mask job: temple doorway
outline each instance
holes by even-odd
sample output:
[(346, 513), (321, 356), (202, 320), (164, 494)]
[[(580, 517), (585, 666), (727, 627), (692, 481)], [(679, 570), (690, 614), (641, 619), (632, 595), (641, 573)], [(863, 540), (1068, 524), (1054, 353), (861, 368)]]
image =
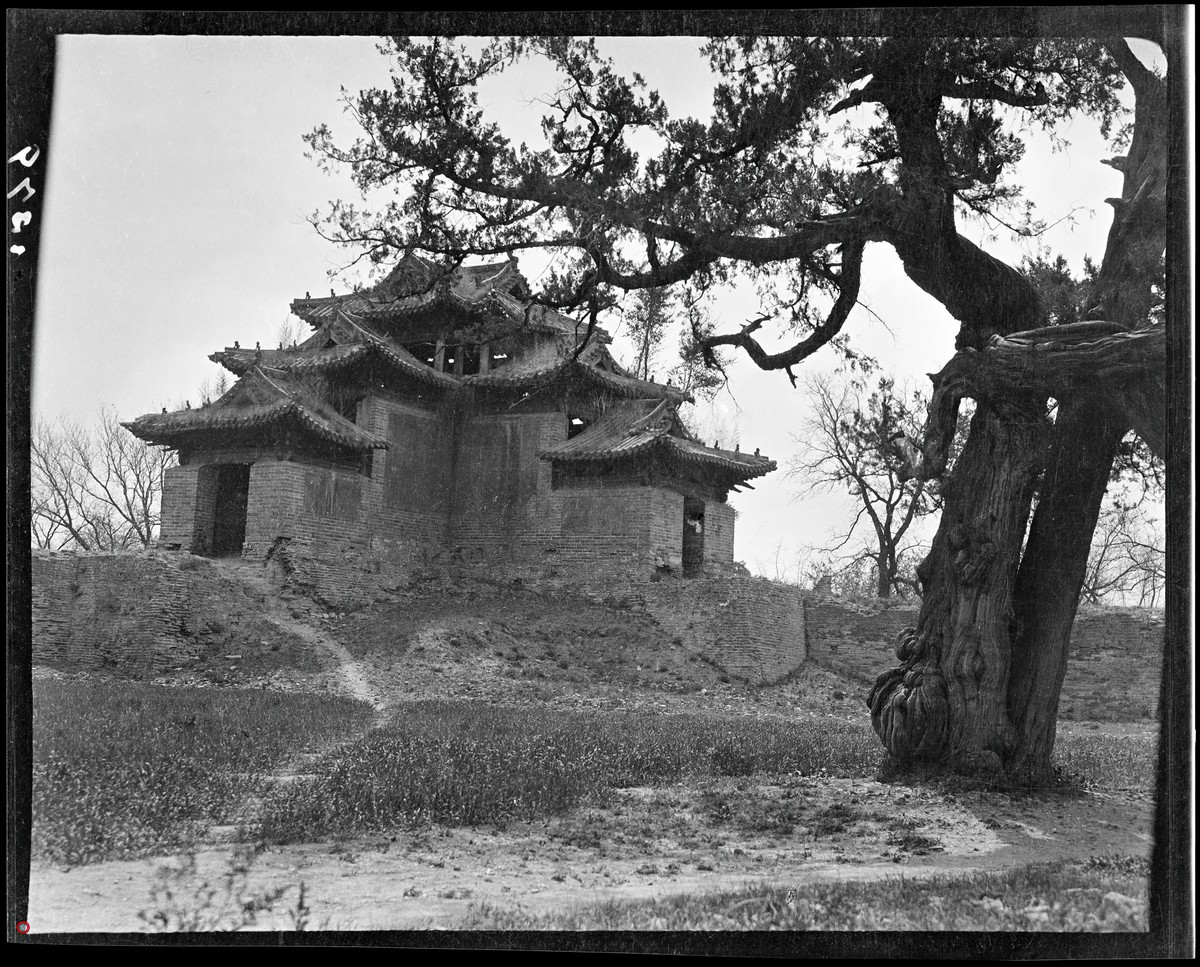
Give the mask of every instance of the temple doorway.
[(240, 556), (245, 538), (250, 472), (251, 464), (225, 464), (218, 466), (214, 498), (214, 511), (212, 553), (214, 557)]
[(684, 498), (684, 517), (682, 541), (682, 567), (684, 578), (702, 574), (704, 559), (704, 502), (698, 499)]

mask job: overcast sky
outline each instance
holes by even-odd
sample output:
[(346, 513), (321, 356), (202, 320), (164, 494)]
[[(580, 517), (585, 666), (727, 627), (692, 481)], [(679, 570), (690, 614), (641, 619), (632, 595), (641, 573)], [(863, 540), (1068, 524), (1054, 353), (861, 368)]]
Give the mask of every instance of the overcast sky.
[[(235, 341), (273, 346), (293, 298), (350, 286), (326, 276), (348, 257), (320, 238), (304, 217), (336, 198), (356, 195), (347, 175), (326, 176), (305, 156), (301, 135), (325, 121), (345, 143), (357, 133), (339, 105), (340, 87), (353, 91), (387, 82), (389, 65), (370, 38), (63, 36), (59, 42), (37, 302), (32, 405), (35, 416), (92, 420), (101, 406), (113, 406), (123, 420), (199, 397), (199, 386), (220, 374), (207, 355)], [(765, 374), (741, 360), (714, 408), (697, 407), (692, 420), (702, 431), (775, 458), (781, 468), (731, 500), (739, 512), (736, 556), (757, 573), (792, 578), (802, 548), (828, 540), (832, 523), (849, 515), (845, 495), (794, 499), (802, 483), (786, 474), (804, 411), (804, 396), (781, 374)], [(1048, 222), (1076, 213), (1039, 239), (1080, 270), (1085, 255), (1100, 258), (1112, 214), (1102, 199), (1120, 193), (1120, 175), (1099, 161), (1112, 155), (1093, 121), (1081, 117), (1061, 130), (1070, 146), (1054, 154), (1046, 140), (1032, 137), (1016, 178)], [(876, 357), (887, 372), (922, 381), (950, 358), (956, 326), (939, 304), (909, 283), (891, 249), (876, 244), (867, 249), (860, 302), (845, 326), (855, 347)], [(639, 72), (664, 96), (673, 116), (706, 115), (712, 84), (697, 38), (608, 38), (599, 43), (623, 73)], [(485, 100), (513, 139), (534, 141), (547, 74), (523, 66)], [(968, 224), (962, 229), (999, 257), (1015, 263), (1039, 243), (986, 237), (984, 228)], [(739, 292), (720, 301), (721, 319), (728, 330), (758, 314), (753, 293)], [(1160, 68), (1165, 64), (1156, 46), (1138, 42), (1137, 54)], [(527, 277), (534, 281), (542, 263), (521, 259)], [(816, 355), (804, 367), (828, 370), (833, 361)]]

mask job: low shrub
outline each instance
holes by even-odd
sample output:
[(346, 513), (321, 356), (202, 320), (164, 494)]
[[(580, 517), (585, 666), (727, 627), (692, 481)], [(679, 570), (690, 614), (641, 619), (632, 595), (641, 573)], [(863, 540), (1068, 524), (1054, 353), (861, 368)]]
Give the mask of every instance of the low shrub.
[[(215, 885), (198, 874), (195, 854), (189, 851), (174, 865), (160, 866), (150, 893), (148, 906), (137, 914), (151, 933), (231, 932), (260, 926), (263, 918), (277, 919), (278, 912), (285, 913), (288, 926), (295, 932), (303, 932), (310, 927), (311, 915), (305, 882), (301, 880), (294, 886), (295, 900), (291, 899), (292, 885), (256, 890), (250, 889), (249, 876), (257, 854), (250, 848), (242, 848), (232, 854), (220, 879)], [(281, 901), (287, 905), (280, 912)]]

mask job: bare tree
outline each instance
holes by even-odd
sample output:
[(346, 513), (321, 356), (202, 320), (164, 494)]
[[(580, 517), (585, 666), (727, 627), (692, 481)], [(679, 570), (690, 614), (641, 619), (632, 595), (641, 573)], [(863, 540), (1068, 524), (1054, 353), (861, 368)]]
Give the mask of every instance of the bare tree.
[[(913, 557), (922, 546), (911, 538), (914, 523), (940, 507), (940, 493), (936, 483), (905, 478), (906, 458), (896, 441), (916, 434), (928, 403), (917, 390), (897, 390), (893, 381), (883, 376), (868, 396), (861, 382), (816, 375), (803, 380), (812, 409), (803, 426), (804, 434), (795, 438), (802, 447), (789, 472), (801, 481), (801, 492), (847, 491), (855, 502), (855, 515), (840, 532), (833, 546), (819, 549), (829, 573), (861, 584), (864, 562), (870, 562), (874, 577), (874, 593), (880, 597), (917, 590)], [(870, 526), (871, 538), (856, 547), (851, 544), (860, 533), (865, 520)]]
[(34, 547), (56, 549), (73, 545), (90, 550), (92, 541), (81, 500), (80, 488), (76, 484), (76, 475), (59, 429), (39, 418), (31, 428), (31, 542)]
[(165, 469), (174, 464), (174, 454), (148, 445), (129, 434), (120, 424), (113, 410), (105, 408), (92, 429), (64, 418), (53, 424), (38, 419), (31, 435), (31, 543), (37, 547), (53, 549), (116, 550), (150, 546), (157, 537)]
[(1161, 528), (1144, 507), (1114, 503), (1101, 512), (1095, 532), (1082, 590), (1082, 600), (1094, 603), (1118, 601), (1152, 607), (1157, 605), (1165, 588), (1165, 548)]
[(685, 285), (680, 297), (685, 323), (681, 332), (679, 346), (679, 362), (670, 372), (670, 378), (686, 392), (711, 401), (725, 385), (725, 367), (729, 361), (727, 356), (719, 350), (707, 350), (703, 341), (714, 333), (714, 324), (710, 313), (703, 303), (703, 293), (694, 287)]
[(222, 370), (211, 383), (207, 378), (202, 381), (199, 388), (200, 404), (205, 407), (223, 396), (229, 389), (231, 385), (227, 372)]
[[(809, 546), (797, 566), (801, 586), (824, 591), (841, 597), (862, 598), (879, 598), (879, 572), (875, 554), (866, 548), (848, 556), (832, 552), (827, 548)], [(893, 582), (892, 595), (907, 598), (915, 597), (918, 593), (916, 570), (920, 557), (927, 549), (927, 544), (915, 542), (904, 548), (898, 559), (896, 576)]]
[(635, 356), (632, 367), (633, 375), (640, 379), (648, 380), (655, 371), (660, 348), (667, 329), (671, 322), (672, 296), (669, 288), (650, 288), (637, 291), (634, 297), (634, 307), (627, 317), (628, 334), (634, 346)]
[(276, 333), (280, 349), (287, 348), (299, 342), (303, 334), (302, 325), (296, 317), (290, 315), (278, 325)]
[(641, 379), (659, 379), (662, 347), (669, 333), (679, 332), (679, 361), (667, 370), (666, 379), (686, 392), (710, 401), (725, 384), (723, 365), (726, 360), (724, 355), (714, 356), (717, 367), (708, 367), (701, 341), (714, 332), (711, 318), (702, 301), (702, 295), (693, 286), (673, 287), (666, 286), (636, 290), (632, 310), (626, 314), (627, 334), (633, 345), (634, 353), (631, 369), (634, 376)]

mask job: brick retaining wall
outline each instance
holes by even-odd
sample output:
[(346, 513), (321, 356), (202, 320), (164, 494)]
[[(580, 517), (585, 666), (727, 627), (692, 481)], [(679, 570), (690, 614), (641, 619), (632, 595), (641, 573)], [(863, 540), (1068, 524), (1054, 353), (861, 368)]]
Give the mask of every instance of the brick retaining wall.
[(797, 670), (806, 658), (805, 614), (800, 590), (746, 575), (725, 578), (670, 579), (641, 586), (635, 592), (642, 605), (665, 631), (687, 647), (717, 664), (733, 675), (761, 685), (776, 683)]
[[(610, 535), (601, 554), (595, 535), (564, 539), (536, 546), (542, 566), (530, 569), (533, 587), (570, 585), (596, 599), (645, 609), (670, 637), (740, 678), (759, 685), (781, 681), (809, 660), (865, 687), (896, 661), (892, 650), (897, 632), (916, 623), (917, 606), (907, 603), (841, 600), (746, 575), (646, 580), (645, 521), (655, 519), (656, 508), (629, 506), (631, 536)], [(148, 673), (182, 659), (195, 650), (196, 591), (186, 572), (200, 561), (185, 552), (147, 552), (119, 554), (34, 552), (32, 570), (34, 662), (70, 669), (95, 669), (114, 664)], [(1060, 709), (1064, 717), (1129, 721), (1156, 717), (1164, 628), (1162, 612), (1148, 609), (1081, 608), (1075, 623)], [(444, 568), (446, 561), (416, 560), (410, 545), (389, 546), (377, 538), (366, 553), (356, 535), (337, 532), (331, 523), (328, 535), (306, 532), (263, 551), (265, 563), (293, 585), (356, 596), (402, 582), (411, 566)], [(571, 561), (570, 573), (588, 572), (589, 582), (556, 580), (544, 560), (557, 554)], [(303, 466), (283, 462), (265, 465), (303, 473)], [(627, 496), (617, 489), (606, 496), (621, 503)], [(521, 553), (508, 562), (520, 570)], [(484, 569), (494, 576), (496, 568), (484, 562)]]
[(185, 576), (178, 566), (187, 556), (152, 552), (119, 554), (46, 554), (34, 552), (31, 565), (33, 609), (33, 662), (71, 670), (90, 670), (119, 665), (131, 671), (149, 674), (196, 652), (185, 636), (195, 610)]
[[(1073, 627), (1067, 669), (1060, 700), (1060, 714), (1078, 719), (1125, 721), (1156, 718), (1165, 630), (1163, 612), (1155, 608), (1080, 607)], [(886, 601), (855, 602), (810, 594), (806, 599), (807, 654), (814, 662), (856, 682), (869, 686), (877, 675), (896, 664), (893, 649), (898, 632), (917, 623), (918, 605)]]

